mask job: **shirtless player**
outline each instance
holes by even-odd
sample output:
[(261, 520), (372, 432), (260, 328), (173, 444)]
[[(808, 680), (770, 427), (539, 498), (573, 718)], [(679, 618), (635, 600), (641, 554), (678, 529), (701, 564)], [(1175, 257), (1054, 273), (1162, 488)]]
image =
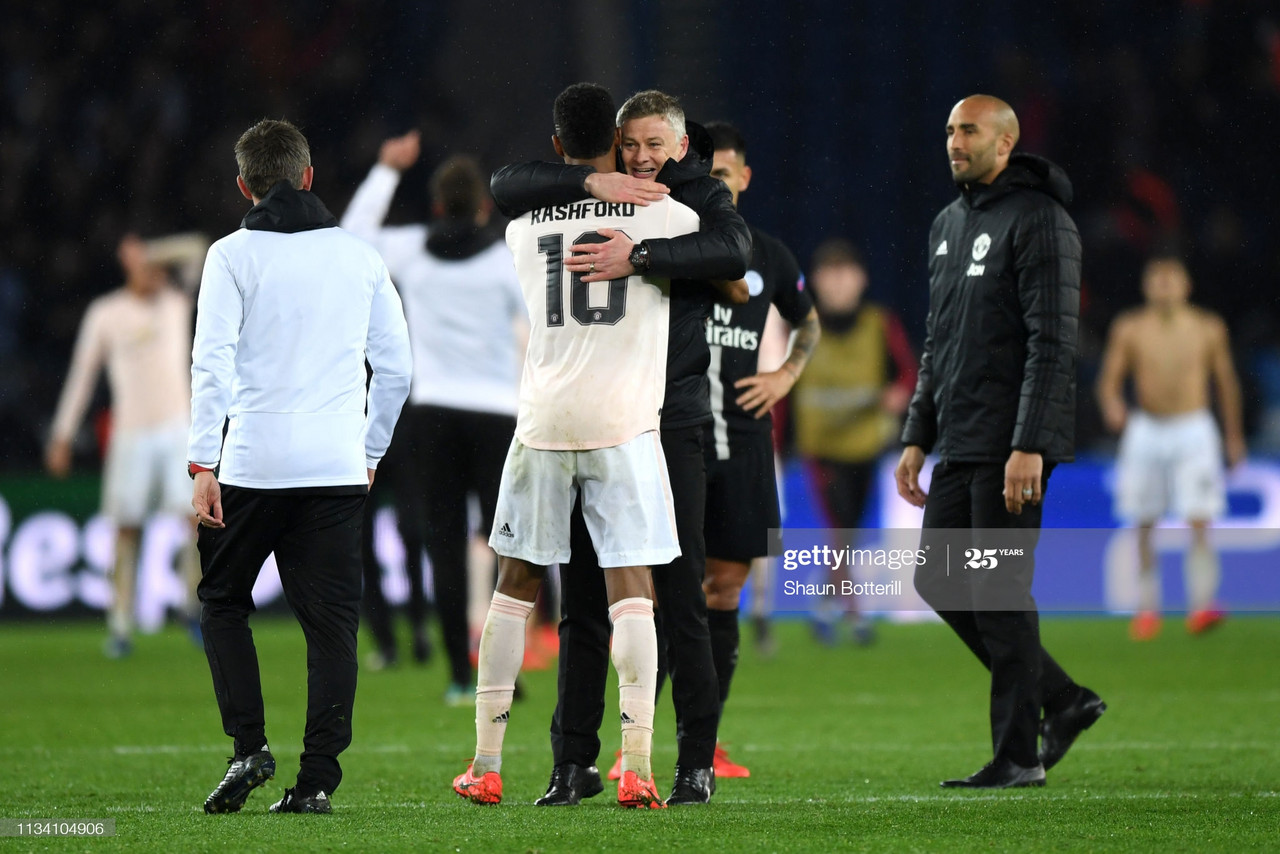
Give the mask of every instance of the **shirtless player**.
[[(1188, 303), (1192, 283), (1184, 263), (1176, 257), (1153, 257), (1142, 274), (1145, 305), (1119, 315), (1112, 328), (1096, 390), (1106, 427), (1122, 434), (1117, 464), (1117, 516), (1138, 526), (1140, 608), (1130, 627), (1134, 640), (1152, 639), (1160, 632), (1160, 579), (1152, 543), (1153, 525), (1170, 509), (1193, 528), (1193, 544), (1183, 563), (1188, 600), (1187, 630), (1196, 635), (1219, 623), (1224, 615), (1214, 604), (1220, 577), (1219, 559), (1207, 540), (1209, 522), (1226, 508), (1222, 454), (1231, 468), (1245, 457), (1239, 382), (1232, 363), (1226, 326), (1219, 316)], [(1138, 408), (1130, 410), (1123, 399), (1123, 383), (1128, 376), (1133, 378)], [(1223, 429), (1222, 437), (1207, 405), (1211, 381)]]

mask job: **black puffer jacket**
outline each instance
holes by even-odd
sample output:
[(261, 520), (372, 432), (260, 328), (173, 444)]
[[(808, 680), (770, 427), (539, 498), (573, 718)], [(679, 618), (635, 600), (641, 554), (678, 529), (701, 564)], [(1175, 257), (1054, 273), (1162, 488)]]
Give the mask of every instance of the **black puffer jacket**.
[[(661, 421), (663, 428), (674, 429), (711, 421), (709, 386), (706, 372), (711, 360), (704, 326), (716, 294), (708, 282), (712, 279), (734, 280), (744, 276), (751, 258), (751, 239), (749, 229), (732, 204), (732, 197), (723, 182), (710, 176), (714, 147), (709, 134), (700, 126), (691, 122), (686, 124), (691, 146), (683, 160), (667, 160), (655, 179), (670, 188), (672, 198), (693, 209), (700, 217), (700, 231), (689, 235), (641, 241), (650, 251), (650, 274), (673, 279), (667, 366), (667, 385)], [(595, 170), (588, 166), (535, 162), (510, 165), (499, 170), (491, 178), (491, 190), (501, 212), (513, 218), (536, 208), (574, 203), (588, 198), (582, 182)]]
[(970, 185), (936, 217), (929, 236), (930, 309), (918, 380), (902, 436), (904, 444), (916, 445), (954, 462), (1003, 462), (1014, 449), (1041, 453), (1047, 463), (1073, 459), (1081, 250), (1079, 233), (1063, 206), (1071, 201), (1072, 189), (1065, 172), (1048, 160), (1033, 155), (1015, 154), (992, 185)]

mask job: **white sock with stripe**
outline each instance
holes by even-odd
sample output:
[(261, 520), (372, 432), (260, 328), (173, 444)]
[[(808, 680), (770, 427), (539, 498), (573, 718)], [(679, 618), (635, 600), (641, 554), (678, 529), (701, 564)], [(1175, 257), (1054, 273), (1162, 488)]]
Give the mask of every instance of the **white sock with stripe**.
[(640, 779), (647, 780), (651, 777), (651, 751), (657, 670), (657, 642), (652, 601), (637, 597), (621, 600), (610, 606), (609, 613), (613, 626), (612, 659), (619, 678), (619, 702), (622, 742), (622, 770), (635, 772)]
[(513, 699), (515, 682), (523, 661), (525, 640), (525, 625), (534, 603), (523, 601), (494, 591), (480, 641), (477, 672), (478, 680), (476, 692), (476, 727), (477, 739), (473, 769), (474, 776), (479, 777), (488, 772), (500, 772), (502, 745)]

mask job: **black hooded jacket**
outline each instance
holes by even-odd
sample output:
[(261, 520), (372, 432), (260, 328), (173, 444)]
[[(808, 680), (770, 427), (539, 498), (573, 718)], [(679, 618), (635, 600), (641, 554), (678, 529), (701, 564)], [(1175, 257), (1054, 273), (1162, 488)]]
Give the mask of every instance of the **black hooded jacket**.
[(437, 258), (453, 261), (466, 260), (488, 249), (499, 238), (486, 227), (476, 224), (473, 218), (457, 217), (446, 217), (434, 221), (430, 226), (425, 245), (428, 252)]
[(1064, 170), (1044, 158), (1016, 153), (991, 185), (970, 185), (934, 219), (929, 238), (930, 308), (918, 379), (902, 435), (903, 444), (919, 446), (953, 462), (1005, 462), (1013, 449), (1042, 454), (1047, 463), (1073, 460), (1081, 249), (1078, 231), (1063, 206), (1071, 201), (1072, 189)]
[(338, 222), (315, 193), (296, 189), (287, 181), (282, 180), (273, 185), (265, 196), (251, 208), (242, 221), (242, 227), (251, 230), (259, 230), (283, 233), (295, 233), (321, 228), (336, 227)]
[[(663, 428), (674, 429), (711, 421), (709, 382), (705, 373), (711, 360), (704, 327), (716, 295), (708, 280), (717, 279), (733, 280), (744, 276), (751, 257), (751, 232), (732, 204), (732, 196), (723, 182), (710, 176), (715, 145), (703, 127), (691, 122), (686, 125), (691, 145), (683, 160), (668, 159), (655, 179), (670, 188), (672, 198), (694, 210), (700, 216), (700, 230), (694, 234), (641, 241), (650, 254), (649, 274), (672, 279), (666, 389), (661, 421)], [(501, 212), (514, 218), (536, 208), (574, 203), (589, 198), (582, 182), (595, 171), (593, 167), (542, 162), (512, 164), (495, 172), (491, 180), (491, 190)]]

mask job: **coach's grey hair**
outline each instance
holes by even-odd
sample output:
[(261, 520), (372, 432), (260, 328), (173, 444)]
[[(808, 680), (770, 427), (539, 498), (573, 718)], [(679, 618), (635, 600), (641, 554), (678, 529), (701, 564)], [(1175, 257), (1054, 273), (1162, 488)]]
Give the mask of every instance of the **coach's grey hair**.
[(616, 123), (619, 128), (627, 121), (655, 115), (663, 117), (675, 133), (678, 139), (686, 135), (685, 115), (682, 107), (676, 98), (657, 90), (645, 90), (630, 97), (618, 111)]

